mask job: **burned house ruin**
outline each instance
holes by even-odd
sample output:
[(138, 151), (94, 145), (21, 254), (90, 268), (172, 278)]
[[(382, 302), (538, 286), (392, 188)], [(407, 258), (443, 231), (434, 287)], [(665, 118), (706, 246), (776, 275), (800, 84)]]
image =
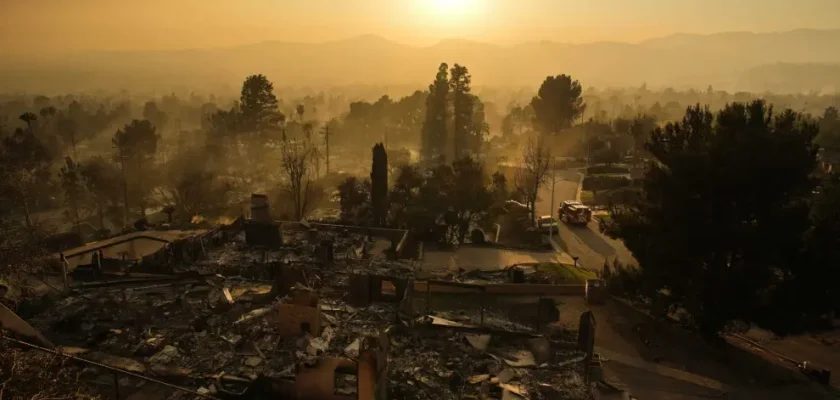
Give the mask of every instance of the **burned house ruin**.
[[(125, 398), (207, 398), (366, 399), (454, 398), (527, 399), (590, 398), (586, 375), (590, 356), (578, 345), (575, 333), (553, 328), (558, 318), (552, 295), (582, 295), (584, 288), (510, 283), (503, 270), (497, 282), (465, 283), (422, 270), (404, 252), (410, 237), (404, 232), (326, 225), (255, 220), (246, 220), (206, 231), (146, 231), (83, 246), (60, 255), (68, 276), (65, 295), (21, 325), (8, 326), (4, 316), (4, 329), (21, 330), (54, 344), (56, 351), (137, 375), (116, 378), (117, 391)], [(266, 231), (254, 231), (252, 227), (277, 226), (278, 240)], [(144, 378), (154, 379), (191, 392), (151, 383)], [(91, 378), (108, 381), (111, 371), (98, 378), (94, 367)]]

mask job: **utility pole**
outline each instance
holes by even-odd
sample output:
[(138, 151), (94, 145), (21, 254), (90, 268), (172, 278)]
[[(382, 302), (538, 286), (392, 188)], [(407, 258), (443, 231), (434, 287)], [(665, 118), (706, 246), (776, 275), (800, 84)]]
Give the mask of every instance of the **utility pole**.
[(117, 143), (117, 147), (119, 151), (120, 163), (123, 180), (124, 209), (123, 222), (123, 228), (128, 227), (128, 221), (129, 207), (128, 200), (127, 177), (125, 167), (125, 158), (122, 146)]
[[(551, 217), (549, 228), (549, 239), (551, 239), (553, 235), (554, 213), (555, 196), (556, 174), (556, 168), (557, 166), (555, 161), (552, 167), (552, 184), (551, 201), (550, 212), (549, 214)], [(559, 230), (559, 223), (558, 228)]]
[(329, 126), (329, 122), (328, 122), (325, 127), (325, 140), (326, 160), (325, 158), (326, 166), (326, 175), (329, 175), (330, 171), (330, 162), (329, 141), (330, 131)]
[[(581, 128), (581, 136), (586, 146), (586, 157), (585, 162), (586, 162), (583, 176), (586, 177), (590, 165), (591, 149), (591, 144), (590, 140), (589, 135), (586, 134), (585, 129)], [(583, 118), (581, 115), (581, 121)]]

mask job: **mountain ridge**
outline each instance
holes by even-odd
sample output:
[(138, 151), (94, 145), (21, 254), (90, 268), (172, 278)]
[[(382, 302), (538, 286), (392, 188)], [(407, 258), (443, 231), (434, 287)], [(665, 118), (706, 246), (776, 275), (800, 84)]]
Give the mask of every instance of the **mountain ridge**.
[[(263, 73), (280, 85), (299, 84), (413, 84), (428, 85), (439, 62), (458, 63), (470, 68), (475, 85), (538, 85), (546, 76), (567, 73), (580, 80), (587, 86), (636, 86), (646, 83), (652, 86), (714, 87), (759, 91), (763, 89), (761, 80), (742, 76), (762, 66), (820, 64), (819, 74), (826, 74), (824, 65), (840, 64), (840, 29), (799, 29), (788, 31), (763, 33), (741, 32), (724, 32), (712, 34), (673, 34), (636, 43), (602, 41), (578, 44), (545, 40), (506, 45), (456, 38), (444, 39), (428, 46), (411, 46), (372, 34), (315, 43), (280, 41), (265, 41), (242, 45), (199, 49), (131, 51), (89, 51), (54, 57), (47, 55), (32, 57), (0, 55), (0, 90), (83, 90), (90, 87), (108, 87), (113, 80), (125, 85), (134, 80), (139, 86), (235, 84), (248, 74)], [(783, 85), (789, 88), (806, 91), (836, 87), (836, 79), (818, 76), (803, 80), (808, 85)], [(771, 69), (764, 68), (761, 75), (767, 77)], [(788, 79), (799, 79), (787, 73)]]
[(581, 42), (570, 42), (548, 39), (528, 40), (510, 44), (496, 44), (481, 40), (453, 37), (441, 39), (429, 45), (411, 45), (376, 34), (370, 33), (351, 36), (345, 38), (310, 42), (285, 40), (266, 40), (248, 43), (215, 47), (169, 49), (125, 50), (101, 49), (91, 49), (69, 52), (73, 53), (84, 52), (133, 52), (137, 53), (150, 52), (210, 51), (267, 44), (278, 45), (308, 45), (341, 44), (357, 42), (366, 40), (398, 45), (402, 47), (420, 49), (436, 47), (443, 43), (452, 42), (458, 42), (504, 48), (512, 48), (525, 45), (544, 44), (571, 46), (586, 46), (602, 44), (643, 45), (676, 38), (685, 39), (719, 38), (724, 37), (730, 39), (735, 36), (763, 37), (797, 34), (833, 34), (840, 37), (840, 29), (824, 29), (798, 28), (789, 30), (761, 32), (745, 31), (726, 31), (710, 33), (693, 33), (677, 32), (665, 35), (653, 37), (636, 42), (625, 42), (614, 40), (600, 40)]

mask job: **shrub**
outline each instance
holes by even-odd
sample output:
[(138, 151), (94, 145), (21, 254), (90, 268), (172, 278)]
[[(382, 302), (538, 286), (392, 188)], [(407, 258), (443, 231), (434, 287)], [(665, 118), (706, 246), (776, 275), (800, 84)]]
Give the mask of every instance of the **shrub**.
[(640, 190), (630, 187), (623, 188), (617, 189), (607, 194), (607, 204), (632, 204), (638, 202)]
[(616, 259), (613, 263), (612, 269), (607, 269), (608, 265), (606, 261), (604, 271), (602, 275), (607, 284), (608, 290), (614, 295), (629, 298), (635, 298), (641, 295), (642, 289), (642, 277), (641, 270), (637, 267), (629, 265), (625, 266)]

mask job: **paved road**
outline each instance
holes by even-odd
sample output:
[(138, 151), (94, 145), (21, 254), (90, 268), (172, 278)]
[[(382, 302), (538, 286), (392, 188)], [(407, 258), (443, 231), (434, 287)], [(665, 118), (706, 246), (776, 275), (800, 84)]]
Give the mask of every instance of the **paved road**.
[(692, 346), (663, 332), (658, 331), (648, 318), (642, 318), (639, 313), (628, 313), (612, 302), (597, 306), (587, 305), (581, 297), (560, 297), (560, 323), (570, 329), (577, 330), (580, 313), (587, 310), (594, 311), (596, 323), (596, 351), (608, 360), (604, 362), (604, 374), (607, 381), (625, 389), (640, 399), (647, 400), (694, 400), (718, 398), (735, 399), (804, 399), (821, 399), (834, 398), (820, 389), (792, 378), (790, 374), (768, 363), (757, 369), (743, 369)]
[[(757, 328), (753, 328), (748, 332), (742, 335), (751, 340), (770, 350), (799, 361), (807, 361), (816, 368), (826, 368), (832, 370), (831, 385), (840, 391), (840, 375), (835, 371), (840, 371), (840, 330), (836, 330), (812, 334), (798, 335), (781, 338), (776, 337), (768, 332)], [(730, 337), (730, 343), (761, 355), (773, 361), (780, 362), (778, 357), (770, 353), (765, 352), (743, 341)], [(779, 362), (784, 365), (788, 363)]]
[[(598, 224), (594, 221), (584, 228), (561, 223), (557, 242), (572, 256), (579, 257), (579, 262), (581, 266), (587, 269), (598, 271), (602, 269), (605, 258), (612, 262), (617, 256), (622, 263), (636, 263), (632, 255), (621, 242), (609, 238), (599, 233)], [(575, 200), (577, 193), (578, 185), (580, 181), (580, 174), (573, 171), (563, 171), (556, 174), (557, 179), (554, 190), (554, 212), (551, 206), (551, 194), (552, 186), (550, 181), (541, 189), (536, 206), (537, 215), (552, 215), (556, 217), (556, 209), (563, 200)]]

